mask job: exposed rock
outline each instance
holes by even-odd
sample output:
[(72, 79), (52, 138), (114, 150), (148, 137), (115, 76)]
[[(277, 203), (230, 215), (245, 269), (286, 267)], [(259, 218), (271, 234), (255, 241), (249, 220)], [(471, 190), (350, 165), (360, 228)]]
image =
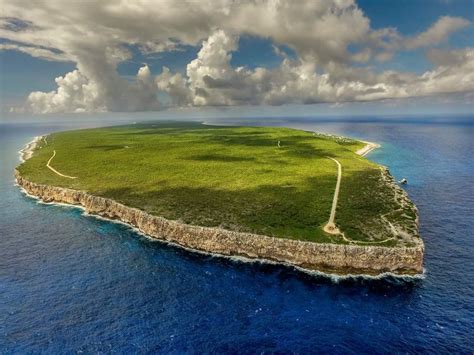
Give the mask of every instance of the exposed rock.
[(397, 274), (417, 274), (423, 272), (423, 261), (424, 245), (420, 238), (413, 238), (413, 246), (401, 246), (393, 247), (350, 245), (307, 242), (232, 231), (217, 228), (203, 227), (186, 224), (151, 215), (136, 208), (131, 208), (107, 198), (97, 197), (81, 191), (33, 183), (24, 178), (15, 170), (16, 182), (30, 194), (35, 196), (46, 202), (57, 202), (83, 206), (88, 213), (111, 219), (120, 220), (136, 228), (143, 233), (155, 239), (168, 241), (191, 249), (228, 256), (239, 256), (263, 259), (289, 264), (310, 270), (316, 270), (340, 274), (367, 274), (376, 275), (386, 272)]

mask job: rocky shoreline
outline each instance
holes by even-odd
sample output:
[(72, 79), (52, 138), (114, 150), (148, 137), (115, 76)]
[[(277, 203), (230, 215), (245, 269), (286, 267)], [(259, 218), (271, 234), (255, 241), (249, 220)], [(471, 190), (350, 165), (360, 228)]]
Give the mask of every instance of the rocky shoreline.
[(118, 220), (135, 228), (151, 238), (168, 242), (193, 250), (226, 256), (242, 257), (277, 262), (312, 271), (318, 271), (342, 275), (370, 275), (374, 276), (388, 273), (400, 276), (422, 274), (424, 247), (421, 238), (416, 238), (414, 246), (389, 247), (319, 243), (271, 237), (267, 236), (185, 224), (149, 214), (136, 208), (129, 207), (107, 198), (94, 196), (86, 192), (34, 183), (24, 178), (15, 170), (16, 181), (27, 193), (36, 197), (45, 202), (65, 203), (84, 207), (87, 213), (113, 220)]
[(43, 137), (44, 136), (35, 136), (33, 140), (26, 144), (24, 148), (19, 151), (19, 157), (21, 162), (25, 162), (27, 160), (32, 157), (33, 152), (36, 148)]

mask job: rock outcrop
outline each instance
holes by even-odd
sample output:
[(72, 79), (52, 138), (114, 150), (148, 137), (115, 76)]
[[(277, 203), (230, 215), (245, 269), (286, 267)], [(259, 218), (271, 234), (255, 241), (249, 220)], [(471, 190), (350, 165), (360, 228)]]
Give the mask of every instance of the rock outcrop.
[(85, 192), (70, 189), (39, 184), (28, 181), (15, 171), (17, 183), (29, 194), (33, 195), (45, 202), (57, 202), (83, 206), (88, 213), (124, 222), (136, 228), (143, 233), (155, 239), (166, 241), (194, 250), (229, 256), (240, 256), (248, 258), (256, 258), (279, 262), (310, 270), (315, 270), (339, 274), (364, 274), (377, 275), (388, 272), (400, 275), (410, 275), (422, 273), (423, 269), (424, 244), (420, 238), (416, 238), (413, 246), (388, 247), (315, 243), (232, 231), (222, 229), (189, 225), (151, 215), (138, 209), (125, 206), (110, 199), (91, 195)]

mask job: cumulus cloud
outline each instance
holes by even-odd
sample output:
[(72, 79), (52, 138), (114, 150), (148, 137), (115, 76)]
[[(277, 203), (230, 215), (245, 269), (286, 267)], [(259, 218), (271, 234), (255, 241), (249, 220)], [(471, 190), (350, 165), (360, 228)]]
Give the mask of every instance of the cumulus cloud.
[(55, 79), (58, 88), (50, 92), (33, 92), (29, 94), (27, 101), (27, 106), (31, 111), (39, 113), (80, 112), (125, 111), (159, 110), (160, 106), (157, 99), (155, 86), (148, 66), (144, 66), (138, 70), (135, 83), (129, 83), (124, 80), (117, 77), (115, 81), (116, 86), (111, 93), (109, 88), (105, 87), (100, 83), (89, 79), (77, 69), (65, 75)]
[(28, 102), (31, 109), (35, 112), (47, 113), (64, 112), (105, 111), (104, 103), (100, 100), (98, 88), (83, 75), (77, 69), (63, 76), (55, 79), (58, 89), (50, 92), (32, 92), (28, 97)]
[(230, 18), (229, 28), (237, 32), (272, 38), (277, 44), (284, 44), (295, 50), (301, 58), (310, 57), (321, 65), (333, 61), (346, 61), (348, 57), (347, 46), (351, 43), (363, 42), (370, 31), (369, 20), (352, 0), (337, 0), (333, 1), (251, 1), (238, 5), (234, 14)]
[(420, 78), (420, 85), (425, 92), (429, 94), (437, 93), (468, 92), (474, 90), (474, 48), (466, 48), (466, 49), (450, 51), (446, 50), (434, 50), (428, 53), (428, 58), (436, 65), (436, 69), (425, 73)]
[[(7, 0), (2, 5), (4, 17), (0, 18), (0, 36), (4, 41), (0, 46), (0, 50), (18, 50), (46, 60), (75, 62), (77, 69), (56, 79), (57, 89), (50, 92), (32, 92), (27, 99), (27, 107), (35, 113), (156, 110), (161, 108), (157, 93), (162, 91), (168, 95), (172, 106), (186, 106), (305, 103), (359, 101), (473, 90), (471, 76), (468, 71), (472, 69), (472, 49), (464, 49), (465, 53), (449, 54), (430, 51), (428, 55), (434, 68), (420, 76), (392, 71), (376, 73), (371, 70), (372, 61), (388, 61), (397, 51), (431, 47), (445, 41), (452, 33), (469, 25), (469, 21), (460, 18), (442, 17), (425, 31), (413, 37), (404, 37), (394, 28), (371, 29), (369, 20), (352, 0), (317, 1), (265, 0), (251, 1), (219, 0), (186, 1), (162, 0), (119, 1), (111, 0), (94, 1), (90, 0), (69, 2), (67, 12), (61, 0), (30, 1), (26, 0)], [(148, 66), (142, 66), (133, 81), (124, 80), (117, 72), (118, 64), (133, 57), (129, 46), (135, 46), (144, 54), (166, 51), (179, 50), (182, 45), (201, 46), (197, 57), (187, 64), (185, 73), (173, 73), (166, 67), (154, 78)], [(276, 47), (285, 46), (295, 52), (296, 58), (290, 59), (280, 51), (282, 61), (279, 67), (271, 69), (263, 68), (232, 67), (231, 59), (243, 34), (270, 39)], [(359, 48), (356, 53), (350, 50), (351, 45)]]
[[(285, 58), (280, 66), (272, 70), (259, 67), (252, 70), (242, 67), (232, 68), (230, 64), (232, 51), (236, 49), (236, 36), (226, 34), (223, 30), (218, 30), (205, 41), (196, 59), (187, 65), (187, 81), (180, 77), (176, 100), (196, 106), (213, 105), (264, 104), (276, 105), (288, 103), (304, 104), (326, 102), (365, 101), (432, 95), (434, 94), (474, 90), (474, 62), (473, 49), (466, 49), (458, 53), (450, 51), (429, 55), (438, 59), (434, 60), (435, 69), (418, 76), (414, 74), (389, 71), (376, 74), (365, 68), (355, 68), (334, 62), (327, 65), (325, 74), (317, 73), (317, 61), (310, 57), (294, 59)], [(456, 66), (449, 65), (450, 60)], [(169, 70), (165, 75), (170, 76)], [(447, 56), (441, 60), (442, 55)]]

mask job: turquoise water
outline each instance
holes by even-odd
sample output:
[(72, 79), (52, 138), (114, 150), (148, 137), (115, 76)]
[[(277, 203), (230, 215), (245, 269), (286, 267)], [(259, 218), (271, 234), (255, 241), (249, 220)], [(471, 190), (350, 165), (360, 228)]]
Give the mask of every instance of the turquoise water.
[[(369, 158), (388, 166), (396, 178), (408, 178), (406, 189), (420, 210), (421, 231), (426, 247), (426, 278), (406, 283), (395, 279), (377, 280), (340, 280), (306, 275), (284, 267), (244, 263), (195, 254), (143, 238), (124, 226), (84, 216), (79, 209), (41, 204), (23, 195), (14, 185), (12, 170), (18, 163), (18, 150), (34, 136), (52, 131), (101, 124), (97, 122), (0, 123), (1, 172), (0, 195), (0, 353), (45, 353), (98, 352), (141, 353), (157, 352), (172, 353), (220, 352), (229, 353), (281, 352), (312, 353), (409, 352), (472, 353), (474, 346), (474, 310), (473, 211), (474, 203), (473, 118), (365, 118), (265, 120), (264, 124), (280, 125), (346, 135), (382, 143), (382, 148), (372, 153)], [(226, 119), (227, 123), (257, 123)]]

